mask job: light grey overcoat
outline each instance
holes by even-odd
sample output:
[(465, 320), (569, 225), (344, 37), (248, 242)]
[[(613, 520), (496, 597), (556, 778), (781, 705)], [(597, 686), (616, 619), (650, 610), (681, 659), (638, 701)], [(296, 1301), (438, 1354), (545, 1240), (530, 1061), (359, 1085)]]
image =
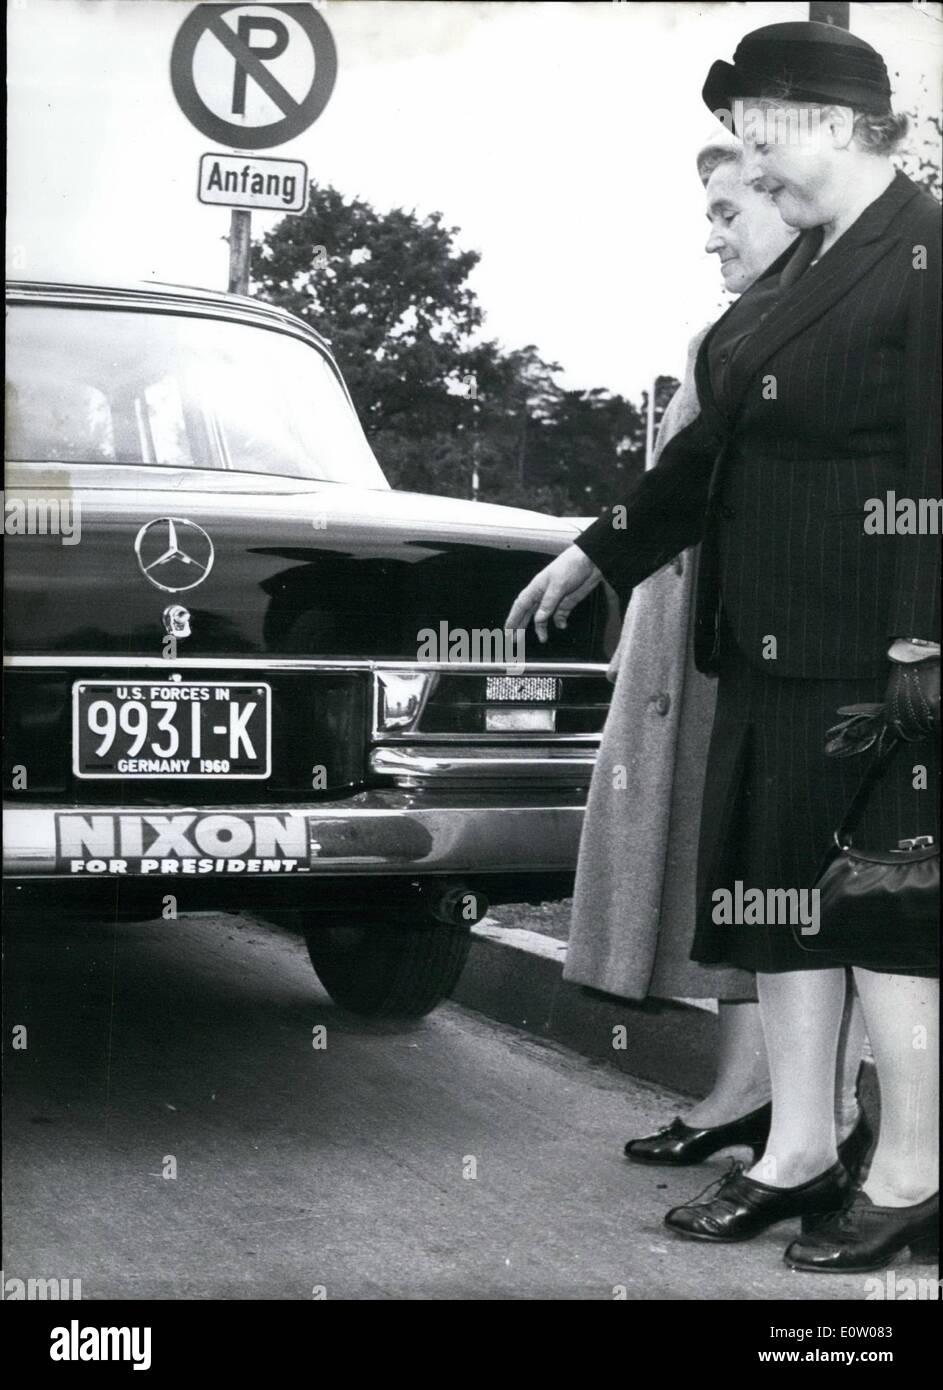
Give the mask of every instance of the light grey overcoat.
[[(755, 999), (754, 975), (734, 968), (701, 966), (689, 959), (694, 930), (698, 833), (706, 761), (715, 704), (715, 680), (698, 672), (693, 663), (691, 629), (697, 560), (696, 547), (645, 581), (633, 593), (609, 676), (615, 675), (615, 688), (592, 781), (580, 847), (570, 939), (564, 973), (565, 979), (623, 997)], [(699, 412), (692, 367), (705, 330), (690, 344), (685, 378), (664, 413), (656, 443), (655, 462), (668, 440)]]

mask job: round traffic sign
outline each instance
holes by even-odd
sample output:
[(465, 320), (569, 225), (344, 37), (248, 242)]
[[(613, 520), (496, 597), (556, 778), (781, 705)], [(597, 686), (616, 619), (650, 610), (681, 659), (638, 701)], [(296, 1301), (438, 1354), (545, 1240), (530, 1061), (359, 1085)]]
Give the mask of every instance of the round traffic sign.
[[(203, 134), (223, 145), (242, 150), (257, 150), (281, 144), (299, 135), (321, 115), (332, 93), (337, 73), (337, 51), (331, 32), (322, 16), (307, 3), (253, 4), (243, 3), (201, 3), (186, 17), (175, 38), (171, 56), (171, 85), (184, 116)], [(198, 43), (208, 34), (233, 60), (231, 94), (228, 98), (233, 116), (245, 114), (247, 87), (252, 82), (282, 114), (280, 119), (261, 124), (250, 124), (224, 118), (210, 104), (210, 93), (200, 87), (195, 60)], [(307, 92), (298, 100), (268, 66), (293, 46), (304, 45), (309, 66), (313, 56), (314, 73)], [(235, 29), (222, 17), (231, 11), (240, 11)], [(264, 45), (254, 41), (261, 34), (267, 41)]]

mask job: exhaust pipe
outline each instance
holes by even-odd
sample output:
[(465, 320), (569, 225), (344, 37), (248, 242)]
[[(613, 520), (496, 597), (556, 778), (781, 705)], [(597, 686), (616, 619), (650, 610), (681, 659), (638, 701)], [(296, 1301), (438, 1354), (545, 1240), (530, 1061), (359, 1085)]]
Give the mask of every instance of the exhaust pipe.
[(426, 890), (429, 894), (428, 906), (432, 917), (436, 920), (450, 926), (472, 926), (486, 916), (490, 904), (488, 898), (481, 890), (459, 882), (452, 882), (439, 888), (430, 888)]

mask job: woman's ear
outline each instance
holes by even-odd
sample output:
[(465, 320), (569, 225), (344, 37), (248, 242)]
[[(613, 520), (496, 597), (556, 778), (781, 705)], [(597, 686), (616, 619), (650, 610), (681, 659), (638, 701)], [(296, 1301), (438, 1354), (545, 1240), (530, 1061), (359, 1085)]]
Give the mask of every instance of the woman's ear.
[(828, 131), (834, 149), (845, 149), (849, 147), (853, 139), (854, 131), (854, 111), (848, 107), (835, 105), (829, 107), (822, 113), (823, 123)]

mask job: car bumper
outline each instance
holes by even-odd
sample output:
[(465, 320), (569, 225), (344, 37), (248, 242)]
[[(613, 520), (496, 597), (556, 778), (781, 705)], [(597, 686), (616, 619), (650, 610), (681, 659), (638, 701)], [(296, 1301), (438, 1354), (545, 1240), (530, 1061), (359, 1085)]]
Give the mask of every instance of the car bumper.
[(343, 800), (304, 806), (269, 805), (222, 807), (5, 806), (3, 814), (3, 869), (9, 878), (107, 879), (132, 878), (184, 879), (331, 876), (571, 872), (575, 868), (586, 795), (584, 788), (521, 790), (515, 796), (457, 791), (432, 793), (396, 788), (361, 793)]

